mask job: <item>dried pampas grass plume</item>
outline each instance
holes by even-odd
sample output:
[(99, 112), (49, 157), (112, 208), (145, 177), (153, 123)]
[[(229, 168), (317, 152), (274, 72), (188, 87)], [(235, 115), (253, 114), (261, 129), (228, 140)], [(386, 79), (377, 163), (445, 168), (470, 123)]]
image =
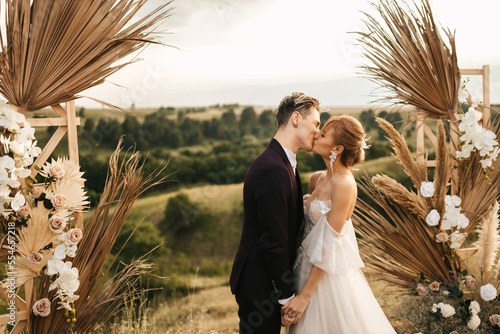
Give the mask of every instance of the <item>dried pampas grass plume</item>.
[(395, 180), (385, 175), (378, 175), (372, 178), (373, 184), (385, 195), (392, 200), (397, 203), (408, 208), (412, 212), (417, 215), (423, 220), (425, 220), (427, 215), (430, 211), (422, 197), (409, 190), (404, 186)]
[(491, 210), (487, 217), (481, 223), (477, 244), (481, 261), (481, 266), (484, 277), (484, 281), (488, 283), (491, 278), (491, 274), (500, 244), (500, 237), (498, 233), (499, 221), (498, 213), (499, 209), (499, 203), (495, 202), (491, 209)]
[(399, 162), (403, 167), (407, 175), (410, 176), (416, 189), (419, 191), (421, 183), (427, 179), (427, 172), (425, 160), (423, 164), (417, 162), (413, 157), (413, 155), (408, 146), (404, 138), (394, 127), (391, 123), (382, 118), (377, 117), (376, 120), (379, 125), (387, 132), (390, 137), (390, 141), (393, 145), (395, 155)]

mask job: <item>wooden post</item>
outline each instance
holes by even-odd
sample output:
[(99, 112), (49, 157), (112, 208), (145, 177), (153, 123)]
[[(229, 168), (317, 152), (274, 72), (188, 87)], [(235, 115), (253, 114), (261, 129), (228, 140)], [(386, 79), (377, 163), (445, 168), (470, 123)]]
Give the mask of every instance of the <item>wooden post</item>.
[(423, 113), (419, 112), (418, 111), (417, 118), (417, 126), (416, 130), (417, 134), (417, 161), (419, 164), (423, 164), (425, 159), (424, 134), (425, 119)]
[(483, 127), (488, 128), (490, 124), (490, 116), (491, 112), (490, 107), (491, 109), (490, 98), (490, 69), (489, 65), (483, 65), (483, 120)]

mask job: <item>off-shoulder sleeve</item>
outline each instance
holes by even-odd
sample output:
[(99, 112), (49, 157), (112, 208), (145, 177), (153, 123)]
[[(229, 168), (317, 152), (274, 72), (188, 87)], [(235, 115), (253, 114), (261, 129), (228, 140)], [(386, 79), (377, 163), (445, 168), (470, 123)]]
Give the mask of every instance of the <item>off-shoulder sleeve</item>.
[(365, 267), (361, 260), (353, 231), (348, 230), (353, 226), (349, 224), (345, 225), (342, 233), (339, 233), (330, 226), (327, 220), (327, 215), (322, 215), (313, 227), (311, 231), (303, 241), (299, 251), (301, 260), (309, 260), (310, 263), (331, 274), (343, 274), (352, 269)]

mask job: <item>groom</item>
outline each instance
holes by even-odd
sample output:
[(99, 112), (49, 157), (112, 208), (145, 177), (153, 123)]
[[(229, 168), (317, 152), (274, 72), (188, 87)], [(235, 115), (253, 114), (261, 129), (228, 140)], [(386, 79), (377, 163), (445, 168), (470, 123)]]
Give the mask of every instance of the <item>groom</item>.
[(303, 203), (300, 177), (296, 167), (296, 154), (298, 150), (311, 151), (315, 134), (319, 131), (320, 121), (318, 100), (302, 93), (293, 93), (282, 100), (276, 113), (278, 131), (267, 147), (252, 163), (247, 173), (244, 183), (244, 218), (243, 229), (239, 247), (234, 262), (230, 279), (231, 290), (239, 306), (238, 315), (240, 319), (239, 330), (241, 334), (280, 333), (281, 325), (281, 308), (295, 293), (292, 275), (292, 267), (295, 260), (298, 231), (303, 221)]

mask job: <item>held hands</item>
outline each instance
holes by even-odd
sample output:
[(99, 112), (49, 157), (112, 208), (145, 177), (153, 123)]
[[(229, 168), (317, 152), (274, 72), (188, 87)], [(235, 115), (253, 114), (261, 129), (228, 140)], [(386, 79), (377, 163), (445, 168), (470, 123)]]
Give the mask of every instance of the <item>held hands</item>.
[(281, 314), (282, 326), (289, 327), (290, 325), (298, 322), (305, 310), (309, 302), (309, 298), (306, 297), (301, 294), (299, 294), (291, 300), (285, 305), (281, 309)]

